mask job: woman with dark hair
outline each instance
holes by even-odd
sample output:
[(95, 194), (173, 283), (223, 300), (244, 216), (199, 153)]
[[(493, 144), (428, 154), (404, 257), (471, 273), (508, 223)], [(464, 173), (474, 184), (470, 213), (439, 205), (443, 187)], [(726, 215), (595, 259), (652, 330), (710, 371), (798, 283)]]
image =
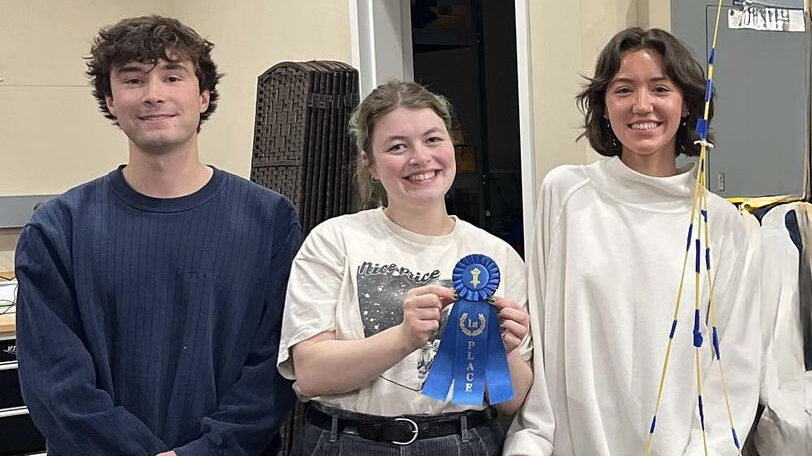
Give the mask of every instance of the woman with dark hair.
[(469, 254), (478, 253), (491, 257), (501, 270), (502, 279), (493, 303), (499, 310), (504, 344), (515, 396), (495, 408), (510, 415), (520, 406), (533, 378), (528, 361), (532, 355), (528, 329), (524, 264), (518, 254), (504, 241), (447, 213), (444, 199), (455, 177), (455, 152), (449, 132), (452, 116), (449, 102), (416, 83), (391, 82), (374, 89), (351, 115), (350, 130), (359, 151), (357, 177), (363, 206), (372, 208), (326, 221), (312, 230), (295, 258), (288, 287), (278, 362), (281, 375), (295, 380), (294, 388), (301, 399), (312, 401), (307, 423), (294, 446), (294, 455), (328, 454), (383, 455), (419, 454), (427, 456), (470, 455), (501, 455), (503, 436), (494, 419), (496, 412), (487, 401), (474, 405), (459, 405), (420, 394), (439, 344), (438, 335), (454, 299), (450, 280), (455, 263)]
[[(544, 360), (546, 375), (538, 373), (525, 404), (509, 433), (504, 454), (543, 455), (550, 430), (545, 418), (549, 400), (555, 420), (555, 455), (599, 456), (644, 454), (649, 434), (654, 431), (652, 455), (704, 454), (702, 426), (697, 413), (697, 389), (692, 328), (695, 271), (682, 271), (689, 280), (683, 290), (679, 285), (695, 185), (694, 166), (677, 167), (677, 155), (699, 155), (693, 128), (704, 109), (704, 76), (701, 67), (678, 40), (663, 30), (631, 28), (616, 34), (599, 54), (595, 72), (576, 99), (585, 117), (585, 136), (602, 158), (588, 166), (564, 165), (546, 174), (538, 201), (536, 231), (528, 250), (529, 298), (540, 306), (538, 321), (533, 321), (536, 361)], [(721, 197), (708, 193), (714, 306), (729, 397), (738, 437), (743, 441), (752, 423), (758, 397), (759, 352), (758, 315), (746, 276), (752, 256), (746, 249), (746, 236), (738, 211)], [(736, 454), (722, 394), (723, 387), (706, 336), (700, 359), (705, 430), (711, 454)], [(678, 293), (683, 293), (660, 409), (653, 421), (663, 365)], [(709, 293), (705, 285), (700, 298), (702, 315), (708, 315)], [(702, 283), (707, 285), (707, 271), (702, 271)], [(691, 259), (696, 249), (691, 241)]]

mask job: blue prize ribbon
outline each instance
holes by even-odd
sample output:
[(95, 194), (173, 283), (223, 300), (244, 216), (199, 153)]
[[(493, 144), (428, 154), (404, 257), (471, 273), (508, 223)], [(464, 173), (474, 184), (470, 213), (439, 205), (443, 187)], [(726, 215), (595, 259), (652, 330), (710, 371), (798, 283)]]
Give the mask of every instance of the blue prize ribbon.
[(443, 401), (447, 399), (449, 389), (453, 386), (452, 404), (482, 405), (487, 391), (489, 403), (494, 404), (513, 399), (512, 382), (499, 328), (499, 320), (496, 310), (489, 302), (499, 285), (500, 273), (497, 264), (487, 256), (475, 254), (462, 258), (455, 267), (452, 276), (455, 291), (460, 298), (453, 306), (444, 330), (438, 351), (434, 359), (422, 391), (424, 395)]

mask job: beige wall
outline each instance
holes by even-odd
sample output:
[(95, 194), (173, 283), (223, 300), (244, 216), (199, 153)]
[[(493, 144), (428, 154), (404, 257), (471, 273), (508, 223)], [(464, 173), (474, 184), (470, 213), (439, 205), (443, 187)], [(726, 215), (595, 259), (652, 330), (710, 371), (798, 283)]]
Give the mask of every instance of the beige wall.
[(583, 119), (574, 102), (574, 97), (581, 89), (582, 75), (592, 75), (596, 58), (602, 48), (611, 36), (625, 27), (634, 26), (670, 28), (670, 0), (575, 0), (562, 2), (551, 0), (529, 0), (530, 40), (535, 138), (535, 157), (536, 191), (540, 186), (543, 176), (555, 166), (567, 163), (587, 163), (593, 161), (597, 156), (584, 140), (575, 143)]
[(82, 57), (88, 54), (91, 38), (101, 25), (112, 23), (121, 17), (156, 12), (166, 14), (172, 13), (161, 0), (130, 2), (119, 0), (100, 1), (64, 0), (57, 2), (46, 0), (0, 0), (0, 90), (0, 162), (2, 166), (0, 181), (0, 196), (51, 194), (59, 193), (72, 186), (92, 178), (126, 160), (126, 140), (98, 113), (84, 74), (85, 66)]
[(253, 135), (257, 77), (271, 66), (282, 61), (335, 60), (351, 63), (351, 53), (348, 2), (344, 0), (209, 0), (202, 2), (191, 0), (175, 0), (177, 16), (208, 37), (215, 44), (214, 57), (221, 71), (226, 73), (219, 87), (221, 98), (217, 111), (201, 131), (200, 147), (202, 160), (246, 177), (250, 174)]
[[(344, 0), (206, 0), (142, 0), (138, 2), (119, 0), (94, 1), (84, 0), (0, 0), (0, 161), (0, 196), (55, 194), (107, 172), (127, 159), (127, 139), (99, 113), (86, 79), (83, 57), (88, 54), (91, 40), (101, 26), (111, 24), (124, 17), (154, 13), (175, 16), (215, 43), (214, 58), (225, 75), (219, 87), (221, 98), (217, 111), (202, 130), (200, 143), (202, 160), (246, 177), (250, 172), (257, 76), (274, 64), (286, 60), (330, 59), (351, 62), (348, 2)], [(17, 229), (0, 233), (0, 271), (11, 269)]]
[(99, 114), (85, 77), (83, 56), (87, 55), (92, 37), (101, 26), (113, 23), (122, 17), (154, 13), (172, 15), (189, 24), (216, 44), (214, 57), (226, 77), (222, 80), (220, 105), (217, 112), (202, 130), (201, 153), (205, 161), (244, 176), (249, 175), (253, 130), (256, 77), (268, 67), (283, 60), (331, 59), (351, 61), (348, 1), (324, 0), (248, 0), (234, 1), (154, 0), (130, 1), (44, 0), (0, 0), (0, 139), (0, 161), (3, 171), (0, 181), (0, 196), (56, 194), (106, 172), (117, 164), (126, 162), (126, 139)]

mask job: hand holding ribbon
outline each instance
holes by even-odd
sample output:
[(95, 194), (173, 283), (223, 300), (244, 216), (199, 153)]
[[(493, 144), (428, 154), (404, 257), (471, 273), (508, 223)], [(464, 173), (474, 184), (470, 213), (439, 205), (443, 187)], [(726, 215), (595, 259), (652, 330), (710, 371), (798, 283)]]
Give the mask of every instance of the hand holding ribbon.
[(524, 307), (512, 300), (502, 297), (493, 297), (492, 305), (498, 309), (498, 315), (501, 322), (501, 331), (506, 353), (508, 354), (519, 346), (529, 330), (529, 323), (530, 319), (528, 314)]
[(431, 337), (439, 328), (443, 308), (454, 301), (453, 291), (439, 285), (427, 285), (410, 289), (407, 293), (403, 305), (403, 321), (400, 326), (403, 336), (403, 340), (408, 344), (409, 352), (413, 351), (425, 345)]

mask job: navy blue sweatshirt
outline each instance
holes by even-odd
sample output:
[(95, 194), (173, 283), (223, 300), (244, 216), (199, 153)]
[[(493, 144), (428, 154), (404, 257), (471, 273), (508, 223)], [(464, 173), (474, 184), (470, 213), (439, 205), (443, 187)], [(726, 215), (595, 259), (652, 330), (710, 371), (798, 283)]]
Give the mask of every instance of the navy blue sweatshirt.
[(153, 455), (173, 448), (180, 456), (274, 454), (279, 443), (278, 430), (294, 399), (290, 383), (280, 376), (275, 368), (285, 291), (292, 259), (301, 242), (301, 229), (291, 203), (281, 195), (219, 169), (201, 190), (184, 198), (158, 199), (139, 194), (127, 184), (120, 169), (73, 189), (39, 207), (22, 232), (16, 254), (16, 271), (19, 282), (17, 324), (19, 370), (24, 398), (33, 419), (46, 438), (49, 455)]

